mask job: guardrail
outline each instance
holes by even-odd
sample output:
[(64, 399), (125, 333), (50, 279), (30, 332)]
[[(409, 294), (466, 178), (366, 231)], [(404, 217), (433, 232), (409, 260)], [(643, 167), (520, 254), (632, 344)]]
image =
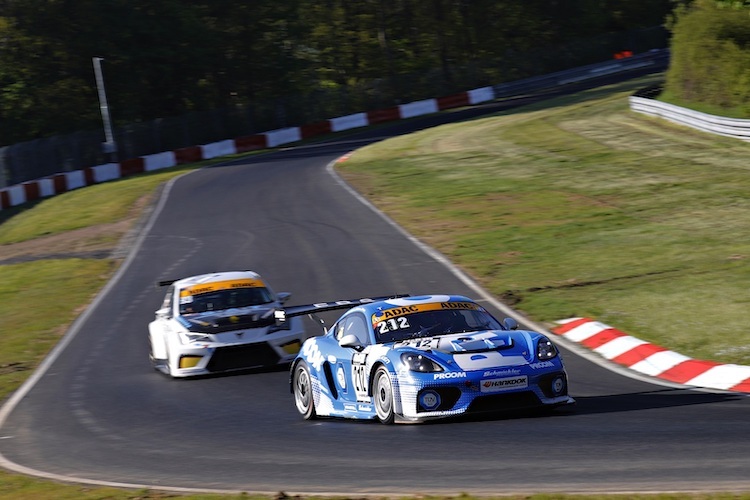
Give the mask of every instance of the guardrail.
[(648, 89), (647, 92), (639, 92), (629, 98), (630, 109), (633, 111), (661, 118), (677, 124), (689, 127), (709, 133), (736, 138), (745, 141), (750, 141), (750, 119), (733, 119), (699, 112), (663, 102), (647, 97), (652, 89)]
[(624, 73), (650, 67), (656, 71), (668, 68), (670, 54), (668, 49), (655, 49), (644, 53), (621, 59), (589, 65), (516, 81), (497, 84), (492, 87), (495, 98), (517, 96), (525, 93), (559, 87), (574, 83), (591, 80), (616, 73)]

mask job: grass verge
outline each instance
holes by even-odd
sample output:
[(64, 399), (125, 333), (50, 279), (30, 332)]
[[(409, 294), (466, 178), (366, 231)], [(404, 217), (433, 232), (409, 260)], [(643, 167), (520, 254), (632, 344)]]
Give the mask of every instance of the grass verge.
[(744, 229), (750, 217), (750, 143), (704, 134), (629, 111), (627, 95), (655, 81), (651, 77), (577, 94), (461, 124), (448, 125), (374, 144), (356, 152), (339, 169), (345, 178), (413, 234), (445, 254), (491, 292), (533, 319), (549, 323), (569, 317), (588, 316), (614, 326), (639, 338), (670, 348), (693, 358), (750, 365), (750, 333), (745, 326), (750, 293), (746, 285), (750, 277), (750, 242)]

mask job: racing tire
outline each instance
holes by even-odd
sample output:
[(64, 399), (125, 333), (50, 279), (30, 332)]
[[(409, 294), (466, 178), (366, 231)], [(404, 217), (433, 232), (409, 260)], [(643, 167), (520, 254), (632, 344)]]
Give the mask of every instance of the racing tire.
[(317, 418), (314, 401), (312, 386), (312, 379), (309, 368), (305, 362), (302, 361), (294, 367), (292, 383), (292, 389), (294, 394), (295, 404), (298, 410), (305, 420), (311, 420)]
[(393, 389), (389, 373), (385, 367), (381, 366), (376, 371), (373, 382), (373, 394), (374, 404), (378, 420), (384, 424), (391, 424), (395, 421)]

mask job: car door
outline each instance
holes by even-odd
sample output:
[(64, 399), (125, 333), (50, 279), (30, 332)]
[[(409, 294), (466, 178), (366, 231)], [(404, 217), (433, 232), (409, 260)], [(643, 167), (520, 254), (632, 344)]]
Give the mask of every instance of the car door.
[[(333, 377), (337, 385), (336, 388), (342, 401), (359, 402), (369, 402), (370, 399), (367, 394), (367, 387), (368, 375), (366, 371), (366, 360), (367, 354), (366, 346), (370, 345), (370, 340), (365, 317), (362, 313), (352, 313), (341, 319), (334, 327), (334, 337), (337, 343), (332, 352), (335, 358), (333, 369)], [(341, 346), (341, 341), (345, 339), (351, 339), (352, 334), (358, 340), (357, 346)]]

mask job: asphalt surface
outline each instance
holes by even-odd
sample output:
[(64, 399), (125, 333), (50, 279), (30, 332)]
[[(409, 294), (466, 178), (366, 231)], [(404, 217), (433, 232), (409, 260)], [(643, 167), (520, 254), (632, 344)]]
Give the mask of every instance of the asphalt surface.
[(496, 308), (477, 289), (356, 198), (325, 167), (336, 158), (372, 141), (447, 121), (466, 119), (512, 104), (492, 105), (419, 119), (348, 136), (333, 142), (288, 149), (186, 174), (169, 186), (125, 269), (75, 327), (35, 381), (5, 407), (0, 432), (1, 465), (12, 470), (63, 480), (180, 490), (309, 493), (373, 494), (591, 492), (750, 490), (750, 452), (746, 438), (750, 417), (750, 400), (745, 395), (688, 390), (635, 379), (603, 367), (562, 345), (576, 407), (547, 416), (514, 415), (416, 425), (384, 426), (378, 423), (334, 420), (304, 421), (295, 408), (285, 368), (194, 380), (172, 380), (152, 369), (148, 360), (147, 327), (164, 294), (155, 282), (215, 270), (250, 269), (260, 272), (277, 291), (292, 291), (291, 304), (399, 293), (457, 293), (479, 298), (491, 311)]

